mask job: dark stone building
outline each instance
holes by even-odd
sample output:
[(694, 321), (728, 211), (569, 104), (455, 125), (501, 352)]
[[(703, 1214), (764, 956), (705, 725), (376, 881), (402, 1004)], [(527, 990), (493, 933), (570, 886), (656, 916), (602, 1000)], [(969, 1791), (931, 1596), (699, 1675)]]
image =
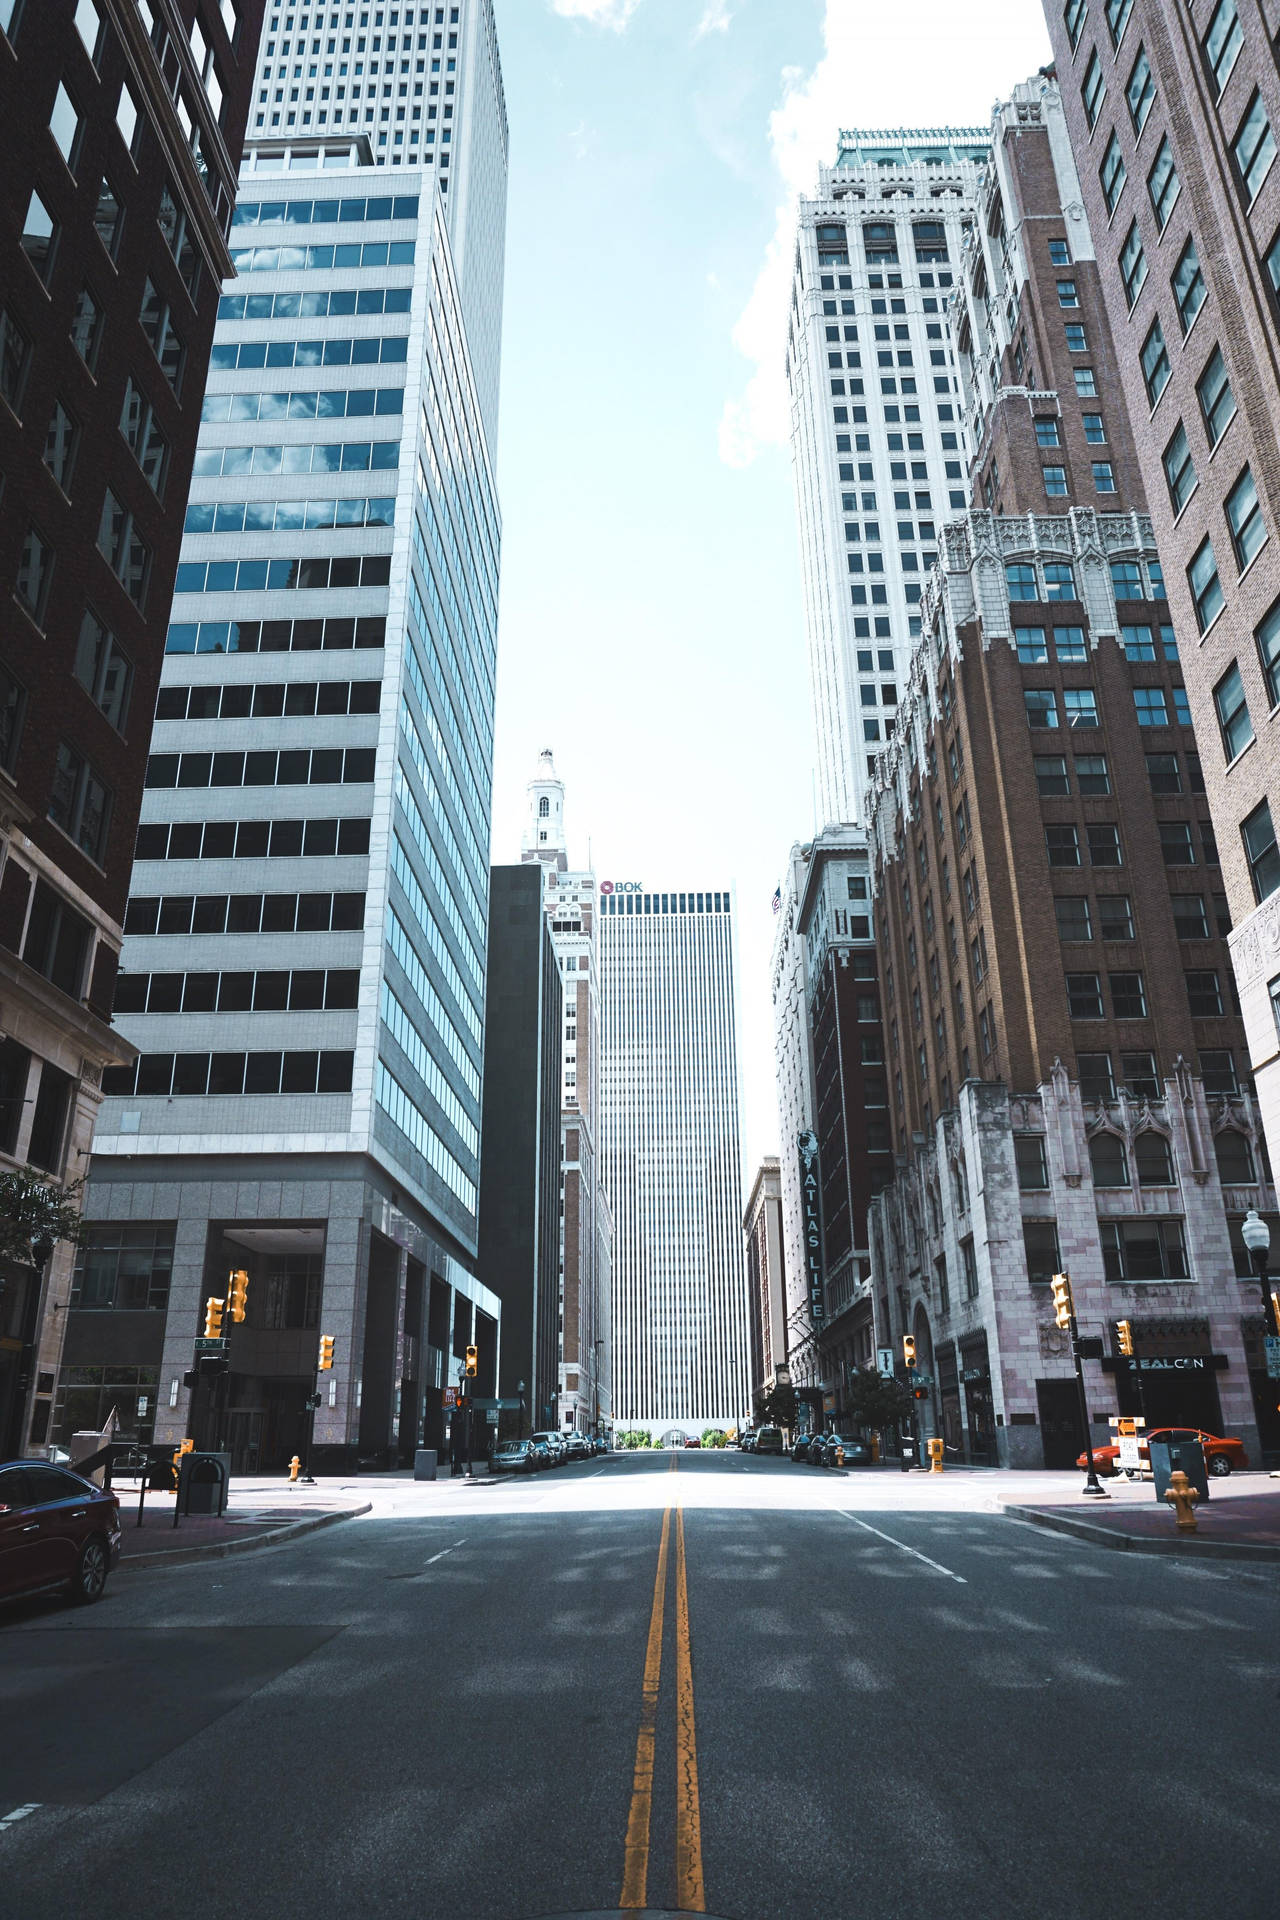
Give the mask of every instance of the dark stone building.
[[(84, 1175), (103, 1069), (135, 1052), (108, 1028), (143, 777), (221, 281), (231, 268), (226, 246), (264, 4), (252, 0), (0, 0), (0, 804), (0, 1166), (27, 1165), (55, 1182)], [(44, 1274), (16, 1266), (0, 1293), (0, 1454), (45, 1440), (66, 1312), (72, 1251), (61, 1246)]]
[(561, 1220), (561, 1029), (563, 1014), (561, 976), (551, 932), (543, 910), (543, 870), (538, 864), (491, 868), (477, 1272), (482, 1283), (502, 1301), (502, 1335), (498, 1377), (500, 1396), (516, 1399), (523, 1381), (526, 1420), (533, 1428), (555, 1423), (559, 1378), (559, 1276)]
[(1200, 0), (1173, 7), (1160, 0), (1048, 1), (1046, 12), (1069, 131), (1142, 466), (1148, 477), (1153, 528), (1167, 571), (1170, 606), (1181, 636), (1189, 701), (1203, 755), (1207, 799), (1217, 832), (1233, 926), (1231, 945), (1260, 1101), (1273, 1151), (1280, 1140), (1280, 858), (1280, 543), (1273, 537), (1280, 520), (1280, 164), (1280, 74), (1275, 0)]

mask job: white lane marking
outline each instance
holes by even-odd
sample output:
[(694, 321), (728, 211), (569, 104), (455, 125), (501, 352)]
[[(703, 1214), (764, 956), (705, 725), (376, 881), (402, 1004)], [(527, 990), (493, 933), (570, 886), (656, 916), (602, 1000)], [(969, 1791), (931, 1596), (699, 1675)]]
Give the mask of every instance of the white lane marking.
[(844, 1510), (835, 1510), (845, 1517), (882, 1540), (924, 1563), (960, 1584), (968, 1584), (965, 1578), (935, 1561), (928, 1556), (871, 1526), (857, 1516)]
[(41, 1803), (28, 1803), (14, 1809), (0, 1820), (0, 1834), (4, 1831), (32, 1813), (39, 1810)]
[(429, 1558), (425, 1565), (431, 1566), (453, 1551), (460, 1547), (465, 1542), (465, 1538), (441, 1550)]

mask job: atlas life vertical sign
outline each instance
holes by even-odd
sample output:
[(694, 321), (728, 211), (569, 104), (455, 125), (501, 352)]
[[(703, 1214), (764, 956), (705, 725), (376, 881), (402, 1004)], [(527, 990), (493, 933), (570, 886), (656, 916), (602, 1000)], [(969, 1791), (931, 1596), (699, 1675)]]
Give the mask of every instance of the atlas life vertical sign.
[(812, 1129), (807, 1129), (798, 1135), (802, 1227), (811, 1319), (816, 1324), (824, 1319), (823, 1250), (821, 1219), (821, 1196), (818, 1140)]

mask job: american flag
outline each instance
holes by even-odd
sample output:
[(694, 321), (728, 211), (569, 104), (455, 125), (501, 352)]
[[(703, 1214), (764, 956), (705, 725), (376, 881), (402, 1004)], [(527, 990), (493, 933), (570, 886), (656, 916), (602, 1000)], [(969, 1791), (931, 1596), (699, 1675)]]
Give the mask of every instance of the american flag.
[(775, 915), (780, 912), (782, 901), (780, 884), (775, 891), (772, 901), (772, 911)]

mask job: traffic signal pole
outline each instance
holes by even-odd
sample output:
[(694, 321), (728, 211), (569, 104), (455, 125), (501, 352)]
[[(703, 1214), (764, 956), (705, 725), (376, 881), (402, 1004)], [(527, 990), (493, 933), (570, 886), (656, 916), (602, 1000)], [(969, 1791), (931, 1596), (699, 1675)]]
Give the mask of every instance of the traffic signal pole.
[(1087, 1464), (1087, 1478), (1083, 1492), (1087, 1495), (1104, 1498), (1111, 1497), (1099, 1483), (1092, 1446), (1087, 1397), (1080, 1346), (1080, 1338), (1069, 1277), (1065, 1272), (1053, 1276), (1053, 1294), (1056, 1324), (1069, 1333), (1075, 1369)]

